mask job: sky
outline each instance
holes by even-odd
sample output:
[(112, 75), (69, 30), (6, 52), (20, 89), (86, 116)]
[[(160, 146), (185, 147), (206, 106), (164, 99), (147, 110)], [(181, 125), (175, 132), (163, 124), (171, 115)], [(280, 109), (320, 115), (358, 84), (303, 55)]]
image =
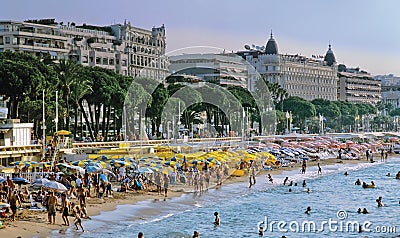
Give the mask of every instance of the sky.
[(310, 57), (314, 55), (325, 55), (330, 41), (338, 63), (342, 63), (350, 67), (359, 67), (373, 75), (390, 73), (400, 76), (400, 28), (398, 14), (400, 7), (400, 1), (394, 0), (337, 0), (333, 1), (315, 0), (245, 0), (135, 0), (71, 0), (65, 1), (43, 0), (14, 0), (12, 1), (2, 1), (0, 9), (0, 19), (21, 21), (29, 19), (55, 18), (57, 22), (73, 22), (77, 24), (108, 25), (116, 23), (123, 23), (125, 19), (134, 26), (147, 29), (164, 24), (167, 32), (167, 51), (173, 51), (184, 47), (201, 46), (215, 47), (224, 49), (228, 52), (242, 50), (245, 44), (262, 46), (266, 44), (271, 30), (277, 42), (279, 53), (300, 54)]

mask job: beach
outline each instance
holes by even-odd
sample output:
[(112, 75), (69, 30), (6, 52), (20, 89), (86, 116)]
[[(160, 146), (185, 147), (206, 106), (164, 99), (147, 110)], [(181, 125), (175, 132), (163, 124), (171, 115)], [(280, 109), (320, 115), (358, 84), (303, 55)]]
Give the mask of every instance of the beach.
[[(26, 209), (19, 211), (15, 222), (3, 221), (4, 228), (0, 230), (0, 237), (19, 237), (23, 238), (34, 237), (49, 237), (51, 232), (55, 232), (64, 233), (68, 227), (61, 225), (62, 223), (61, 215), (58, 211), (56, 218), (56, 225), (50, 225), (47, 221), (47, 213), (43, 212), (29, 211)], [(128, 204), (135, 204), (141, 201), (152, 200), (164, 200), (163, 196), (159, 195), (155, 192), (132, 192), (130, 191), (126, 193), (113, 192), (113, 198), (106, 197), (102, 199), (94, 198), (90, 198), (87, 200), (88, 208), (88, 215), (91, 217), (99, 215), (101, 212), (112, 211), (119, 205)], [(369, 163), (367, 160), (350, 160), (324, 159), (326, 160), (312, 161), (308, 162), (308, 166), (316, 166), (318, 162), (323, 170), (325, 166), (340, 163), (346, 164)], [(263, 170), (260, 171), (257, 176), (259, 178), (265, 177), (266, 174), (271, 174), (273, 177), (280, 174), (284, 171), (296, 170), (299, 169), (299, 174), (301, 165), (299, 162), (291, 166), (275, 168), (269, 171)], [(222, 184), (242, 183), (248, 181), (248, 176), (245, 176), (239, 177), (231, 177), (225, 180)], [(169, 198), (178, 197), (186, 193), (182, 191), (169, 191), (168, 196)], [(73, 226), (73, 220), (71, 217), (70, 220), (71, 226)], [(85, 229), (85, 219), (83, 219), (83, 226)], [(249, 189), (247, 186), (242, 188), (244, 190)], [(74, 202), (74, 198), (70, 200)]]

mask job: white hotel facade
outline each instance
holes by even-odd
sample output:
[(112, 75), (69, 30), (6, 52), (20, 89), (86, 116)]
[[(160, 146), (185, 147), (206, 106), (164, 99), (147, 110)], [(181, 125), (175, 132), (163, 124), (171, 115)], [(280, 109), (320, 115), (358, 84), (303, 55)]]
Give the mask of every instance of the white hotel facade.
[(236, 53), (241, 56), (257, 69), (256, 70), (271, 83), (278, 83), (281, 87), (287, 91), (290, 96), (297, 96), (307, 100), (311, 100), (319, 98), (333, 101), (337, 101), (337, 81), (338, 81), (336, 60), (330, 45), (328, 51), (323, 59), (319, 57), (309, 58), (299, 55), (288, 55), (279, 54), (277, 44), (271, 33), (270, 39), (268, 41), (264, 51), (259, 49), (255, 50), (240, 51)]
[(128, 76), (137, 76), (150, 77), (162, 81), (167, 75), (167, 59), (165, 55), (166, 43), (165, 26), (155, 27), (149, 30), (133, 27), (130, 23), (118, 24), (103, 27), (83, 25), (78, 27), (73, 24), (64, 25), (58, 24), (39, 24), (35, 23), (4, 20), (0, 22), (0, 52), (8, 50), (29, 52), (39, 56), (43, 56), (47, 55), (55, 60), (63, 58), (74, 60), (80, 64), (88, 66), (97, 66), (114, 70), (116, 73)]

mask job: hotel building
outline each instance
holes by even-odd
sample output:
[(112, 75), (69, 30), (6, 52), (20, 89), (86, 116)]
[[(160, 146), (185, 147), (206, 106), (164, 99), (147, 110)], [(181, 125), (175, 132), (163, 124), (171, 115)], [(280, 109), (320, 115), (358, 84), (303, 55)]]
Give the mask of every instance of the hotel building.
[(368, 73), (357, 68), (348, 68), (343, 70), (338, 73), (339, 78), (338, 85), (338, 100), (356, 103), (368, 103), (375, 104), (381, 100), (381, 80), (376, 80)]
[(399, 108), (400, 106), (400, 77), (396, 76), (395, 77), (392, 73), (387, 75), (378, 75), (374, 77), (376, 80), (380, 80), (381, 82), (381, 90), (382, 100), (384, 103), (388, 103), (392, 104), (395, 108)]
[(172, 75), (178, 75), (193, 78), (195, 75), (197, 81), (211, 82), (216, 83), (222, 86), (238, 86), (252, 90), (254, 89), (254, 82), (258, 75), (251, 65), (250, 65), (240, 57), (233, 53), (227, 54), (221, 53), (223, 54), (185, 54), (173, 56), (169, 56), (169, 70)]
[(6, 21), (0, 21), (0, 52), (6, 50), (30, 52), (39, 56), (48, 56), (55, 60), (64, 58), (73, 60), (83, 65), (90, 66), (97, 66), (113, 70), (119, 74), (136, 77), (136, 76), (151, 77), (160, 81), (164, 79), (168, 73), (167, 68), (167, 60), (165, 56), (166, 42), (165, 29), (164, 25), (160, 27), (154, 27), (150, 30), (132, 27), (130, 23), (118, 24), (103, 27), (86, 25), (77, 26), (73, 23), (66, 25), (55, 23), (53, 19), (47, 19), (30, 22)]
[(330, 45), (325, 57), (317, 56), (310, 58), (296, 54), (297, 55), (279, 54), (277, 44), (272, 34), (265, 47), (253, 49), (246, 47), (247, 51), (239, 51), (237, 54), (254, 66), (257, 71), (266, 79), (272, 83), (278, 83), (281, 87), (287, 91), (290, 96), (297, 96), (307, 100), (311, 100), (319, 98), (333, 101), (337, 100), (337, 80), (338, 82), (336, 60)]

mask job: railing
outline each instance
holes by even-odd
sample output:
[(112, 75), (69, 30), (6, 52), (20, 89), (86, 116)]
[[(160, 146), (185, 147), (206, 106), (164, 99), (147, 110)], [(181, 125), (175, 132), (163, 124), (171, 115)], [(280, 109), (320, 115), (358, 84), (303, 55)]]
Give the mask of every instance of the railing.
[[(36, 179), (48, 177), (51, 173), (52, 172), (22, 172), (19, 177), (29, 180), (31, 182), (32, 182)], [(4, 177), (2, 178), (7, 178), (8, 175), (11, 179), (13, 174), (14, 173), (0, 173), (0, 176)]]
[[(135, 141), (121, 141), (105, 142), (101, 142), (79, 143), (72, 143), (72, 147), (75, 148), (114, 148), (119, 147), (120, 144), (124, 144), (127, 146), (131, 147), (145, 145), (159, 145), (171, 143), (182, 143), (184, 139), (179, 139), (175, 140), (173, 139), (167, 140), (163, 139), (165, 140), (157, 140)], [(196, 138), (188, 139), (187, 143), (196, 142), (215, 142), (220, 141), (218, 142), (227, 141), (241, 141), (241, 137), (223, 137), (221, 138)]]

